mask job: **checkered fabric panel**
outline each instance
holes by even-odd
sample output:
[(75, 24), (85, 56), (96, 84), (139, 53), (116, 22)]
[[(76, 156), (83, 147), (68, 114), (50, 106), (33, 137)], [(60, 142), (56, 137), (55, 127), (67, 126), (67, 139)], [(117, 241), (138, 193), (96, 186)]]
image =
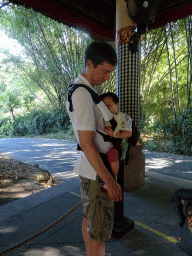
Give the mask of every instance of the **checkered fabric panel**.
[(117, 48), (118, 63), (117, 70), (117, 80), (116, 78), (117, 84), (117, 94), (119, 97), (121, 109), (120, 110), (125, 113), (130, 114), (131, 118), (135, 120), (135, 123), (138, 128), (140, 127), (140, 103), (141, 105), (140, 98), (140, 82), (141, 62), (140, 51), (136, 53), (129, 52), (128, 43), (124, 43), (126, 44), (118, 45)]

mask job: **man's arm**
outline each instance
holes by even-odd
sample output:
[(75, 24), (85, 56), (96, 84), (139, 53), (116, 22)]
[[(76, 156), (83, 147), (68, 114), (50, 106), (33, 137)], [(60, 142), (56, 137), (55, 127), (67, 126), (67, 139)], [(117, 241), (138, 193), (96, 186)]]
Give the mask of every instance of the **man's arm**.
[(131, 137), (132, 133), (132, 131), (127, 130), (125, 131), (120, 131), (119, 137), (117, 137), (122, 139)]
[[(122, 139), (131, 137), (132, 133), (131, 131), (127, 130), (122, 130), (124, 131), (119, 130), (116, 134), (116, 138), (120, 138)], [(108, 127), (105, 127), (105, 130), (106, 134), (112, 137), (114, 137), (114, 132), (110, 126), (106, 126)]]
[(114, 179), (103, 163), (98, 151), (94, 143), (94, 138), (95, 132), (93, 131), (80, 131), (78, 130), (79, 139), (80, 143), (80, 146), (87, 158), (91, 165), (106, 185), (111, 200), (116, 201), (118, 201), (117, 202), (122, 200), (122, 192), (120, 186)]

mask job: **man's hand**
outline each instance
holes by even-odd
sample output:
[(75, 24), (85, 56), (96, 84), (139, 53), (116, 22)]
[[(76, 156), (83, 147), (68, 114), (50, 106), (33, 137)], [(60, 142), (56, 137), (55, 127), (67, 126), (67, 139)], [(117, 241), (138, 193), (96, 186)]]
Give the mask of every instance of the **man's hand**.
[(123, 197), (121, 188), (119, 184), (115, 181), (115, 183), (111, 186), (107, 185), (107, 189), (109, 196), (112, 201), (118, 202), (123, 200)]
[(106, 185), (110, 199), (117, 202), (122, 200), (122, 193), (120, 185), (118, 184), (110, 173), (105, 166), (94, 143), (94, 137), (95, 133), (92, 131), (78, 131), (79, 138), (80, 142), (80, 146), (82, 149), (88, 160), (97, 173)]
[[(115, 138), (120, 138), (122, 139), (130, 137), (132, 134), (132, 132), (128, 130), (122, 131), (120, 130), (116, 133)], [(112, 136), (110, 137), (114, 137), (114, 132), (110, 126), (108, 126), (104, 128), (107, 135)]]
[(111, 136), (112, 138), (114, 136), (114, 132), (110, 126), (106, 126), (104, 129), (107, 135)]

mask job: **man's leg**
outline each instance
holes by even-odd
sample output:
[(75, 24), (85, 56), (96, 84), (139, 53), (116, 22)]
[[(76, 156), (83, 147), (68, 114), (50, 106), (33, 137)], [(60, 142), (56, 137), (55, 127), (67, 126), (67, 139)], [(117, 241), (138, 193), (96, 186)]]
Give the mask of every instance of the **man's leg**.
[(89, 256), (105, 256), (105, 243), (106, 242), (102, 241), (99, 242), (92, 239), (91, 238), (90, 248), (90, 252)]
[(105, 256), (105, 242), (101, 241), (101, 242), (96, 241), (90, 238), (89, 233), (88, 235), (87, 229), (89, 224), (89, 220), (88, 219), (84, 217), (83, 221), (82, 230), (83, 237), (86, 249), (87, 255), (88, 256)]
[[(99, 190), (103, 184), (101, 184), (96, 180), (91, 180), (84, 178), (80, 176), (81, 180), (81, 194), (83, 202), (83, 208), (84, 216), (88, 216), (83, 218), (82, 233), (85, 244), (87, 256), (105, 256), (105, 241), (110, 239), (112, 231), (113, 226), (114, 214), (114, 203), (110, 199), (107, 193), (103, 193)], [(100, 200), (102, 203), (100, 206)], [(89, 229), (89, 234), (88, 232)]]
[(84, 217), (82, 227), (82, 231), (83, 239), (84, 241), (87, 254), (88, 256), (90, 253), (90, 237), (87, 231), (88, 225), (89, 225), (89, 221), (88, 219)]

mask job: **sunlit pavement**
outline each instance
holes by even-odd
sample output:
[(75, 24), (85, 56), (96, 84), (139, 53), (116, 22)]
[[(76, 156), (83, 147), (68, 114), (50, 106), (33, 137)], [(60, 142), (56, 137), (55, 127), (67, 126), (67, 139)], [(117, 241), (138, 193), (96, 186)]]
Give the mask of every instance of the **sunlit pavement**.
[(11, 139), (0, 139), (0, 153), (10, 158), (13, 158), (22, 162), (33, 165), (37, 163), (40, 167), (45, 169), (59, 178), (64, 179), (71, 178), (75, 176), (72, 172), (75, 161), (78, 157), (78, 153), (76, 149), (76, 144), (72, 143), (69, 141), (63, 141), (51, 139), (44, 139), (16, 138)]
[[(76, 149), (76, 144), (69, 141), (65, 141), (50, 139), (42, 139), (20, 138), (14, 138), (12, 139), (0, 139), (0, 153), (6, 156), (14, 159), (19, 160), (28, 164), (38, 164), (41, 168), (45, 168), (52, 174), (67, 178), (67, 177), (71, 178), (73, 168), (75, 161), (78, 157), (78, 153)], [(157, 173), (171, 176), (183, 179), (192, 181), (192, 157), (164, 153), (154, 152), (143, 150), (146, 157), (146, 165), (145, 163), (146, 175), (149, 172)]]
[[(192, 157), (178, 156), (170, 154), (150, 152), (144, 151), (146, 158), (146, 183), (143, 188), (129, 193), (124, 191), (124, 215), (135, 221), (135, 227), (120, 239), (111, 238), (107, 243), (107, 250), (116, 256), (123, 255), (162, 256), (182, 256), (187, 255), (176, 246), (176, 240), (180, 233), (177, 215), (173, 211), (170, 201), (176, 188), (191, 188), (191, 171)], [(15, 245), (38, 233), (63, 216), (80, 201), (79, 192), (79, 181), (77, 177), (70, 176), (77, 156), (76, 145), (69, 142), (46, 139), (10, 139), (8, 140), (0, 140), (0, 152), (6, 154), (5, 155), (30, 164), (38, 164), (43, 168), (47, 169), (52, 173), (57, 173), (62, 175), (62, 170), (66, 173), (70, 173), (66, 182), (40, 192), (4, 205), (0, 207), (0, 214), (1, 218), (0, 227), (0, 242), (1, 240), (0, 252)], [(57, 256), (66, 255), (86, 255), (81, 233), (82, 211), (82, 204), (54, 227), (31, 241), (4, 255), (42, 256), (47, 255)]]

